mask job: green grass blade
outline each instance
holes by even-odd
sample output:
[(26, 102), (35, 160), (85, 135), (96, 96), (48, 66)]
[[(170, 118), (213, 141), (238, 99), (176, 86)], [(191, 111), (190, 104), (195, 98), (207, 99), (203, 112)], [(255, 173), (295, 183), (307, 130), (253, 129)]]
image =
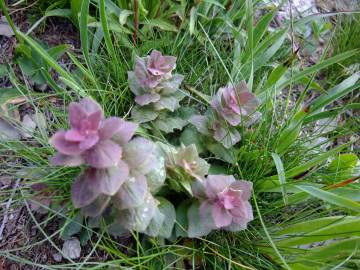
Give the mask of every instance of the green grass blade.
[(30, 37), (20, 32), (17, 33), (42, 57), (47, 64), (63, 77), (70, 81), (74, 82), (75, 84), (75, 81), (71, 75), (70, 74), (70, 73), (65, 70), (51, 57), (47, 51), (42, 48), (39, 44)]
[[(325, 68), (336, 63), (340, 62), (353, 56), (359, 53), (359, 50), (350, 50), (352, 51), (345, 52), (332, 57), (312, 66), (307, 68), (300, 72), (293, 75), (290, 79), (286, 80), (280, 84), (279, 85), (278, 87), (274, 88), (275, 92), (276, 95), (280, 93), (281, 90), (292, 83), (294, 83), (313, 73)], [(264, 99), (268, 96), (272, 96), (265, 92), (258, 95), (261, 100), (266, 100)]]
[(108, 51), (111, 57), (112, 57), (112, 61), (116, 61), (117, 57), (116, 56), (115, 51), (111, 38), (107, 21), (107, 16), (105, 8), (105, 0), (100, 0), (100, 18), (104, 36), (105, 43)]
[(284, 202), (284, 206), (288, 204), (288, 199), (286, 189), (286, 181), (284, 169), (283, 164), (279, 155), (275, 153), (273, 153), (271, 154), (275, 164), (278, 174), (280, 187), (281, 187), (282, 194)]
[(91, 65), (89, 53), (89, 43), (88, 30), (88, 26), (89, 8), (90, 0), (82, 0), (80, 17), (79, 22), (80, 38), (82, 50), (83, 54), (84, 54), (85, 60), (89, 68), (91, 69)]
[(360, 77), (360, 72), (357, 72), (333, 88), (325, 94), (322, 95), (313, 101), (310, 105), (310, 112), (313, 112), (318, 110), (335, 101), (336, 100), (353, 91), (360, 87), (360, 84), (356, 84)]
[(333, 193), (311, 186), (300, 185), (296, 185), (296, 187), (313, 196), (324, 201), (350, 210), (353, 211), (360, 213), (360, 205), (359, 203), (349, 199)]
[(335, 239), (339, 238), (360, 236), (360, 217), (355, 217), (351, 219), (344, 219), (344, 220), (327, 226), (316, 230), (314, 230), (308, 233), (300, 234), (290, 235), (288, 239), (277, 241), (277, 245), (283, 247), (292, 247), (300, 245), (309, 244), (330, 239)]

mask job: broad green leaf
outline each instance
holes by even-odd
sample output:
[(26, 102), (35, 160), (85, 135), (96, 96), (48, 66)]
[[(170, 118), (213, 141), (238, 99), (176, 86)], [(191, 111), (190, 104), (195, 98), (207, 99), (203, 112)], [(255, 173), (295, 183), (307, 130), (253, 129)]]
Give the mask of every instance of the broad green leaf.
[(254, 32), (253, 41), (254, 47), (256, 47), (261, 39), (268, 30), (269, 26), (270, 23), (276, 14), (277, 13), (277, 9), (274, 10), (268, 13), (261, 17), (261, 18), (256, 25)]
[(25, 40), (44, 60), (47, 64), (57, 72), (63, 77), (72, 82), (75, 83), (75, 81), (71, 75), (70, 74), (70, 73), (65, 70), (50, 56), (48, 52), (43, 49), (40, 45), (31, 38), (28, 36), (20, 32), (18, 32), (19, 36)]
[(72, 218), (68, 219), (67, 219), (64, 225), (61, 230), (60, 235), (61, 239), (65, 240), (69, 239), (74, 235), (80, 232), (83, 222), (83, 216), (79, 213)]
[(232, 149), (226, 149), (222, 144), (213, 142), (215, 143), (208, 143), (206, 146), (208, 150), (221, 160), (225, 161), (231, 164), (233, 164), (236, 162), (235, 157), (235, 155)]
[(191, 126), (187, 126), (183, 131), (180, 136), (180, 140), (182, 144), (186, 145), (185, 146), (193, 144), (195, 144), (198, 152), (199, 154), (204, 152), (206, 150), (201, 134), (198, 133), (195, 127)]
[(157, 27), (161, 29), (161, 30), (168, 31), (178, 32), (178, 30), (175, 25), (170, 23), (167, 21), (163, 19), (149, 19), (151, 20), (147, 20), (140, 23), (146, 25), (148, 25), (153, 27)]
[(176, 218), (176, 212), (174, 207), (172, 203), (171, 203), (167, 200), (163, 198), (156, 198), (158, 199), (160, 203), (159, 208), (160, 212), (165, 216), (163, 223), (162, 223), (159, 231), (159, 235), (162, 237), (169, 238), (172, 234)]
[(189, 208), (191, 204), (191, 201), (187, 200), (185, 200), (177, 207), (176, 212), (176, 219), (175, 232), (177, 237), (187, 237), (188, 222), (187, 213)]
[(333, 160), (331, 162), (328, 167), (329, 170), (335, 172), (340, 171), (346, 169), (352, 168), (356, 166), (359, 160), (359, 159), (356, 154), (350, 153), (346, 153), (348, 154), (340, 154)]
[(22, 97), (24, 97), (24, 94), (17, 89), (15, 88), (0, 88), (0, 106), (4, 106), (5, 105), (10, 101), (17, 98)]
[(360, 203), (354, 201), (336, 194), (311, 186), (300, 185), (296, 185), (298, 188), (311, 195), (328, 203), (342, 207), (351, 210), (351, 211), (360, 212)]
[(193, 6), (190, 11), (189, 29), (190, 36), (191, 34), (192, 36), (195, 32), (195, 26), (197, 18), (197, 7), (195, 6)]
[(72, 14), (72, 11), (69, 9), (54, 9), (52, 10), (47, 10), (42, 18), (35, 22), (27, 32), (26, 34), (28, 35), (29, 34), (41, 23), (47, 19), (45, 18), (52, 17), (60, 17), (71, 18)]
[(198, 201), (195, 201), (188, 209), (187, 215), (188, 221), (188, 235), (190, 238), (203, 236), (208, 234), (210, 231), (210, 229), (206, 227), (206, 224), (202, 224), (202, 222), (200, 218), (200, 213), (199, 209), (200, 205)]

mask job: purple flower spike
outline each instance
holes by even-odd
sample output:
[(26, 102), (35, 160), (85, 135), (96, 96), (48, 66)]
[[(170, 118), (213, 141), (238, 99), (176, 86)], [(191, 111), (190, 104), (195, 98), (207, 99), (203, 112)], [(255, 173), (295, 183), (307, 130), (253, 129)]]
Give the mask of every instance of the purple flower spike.
[(92, 167), (102, 169), (119, 165), (122, 154), (122, 150), (121, 146), (129, 141), (135, 132), (137, 125), (115, 117), (104, 119), (103, 112), (100, 106), (96, 102), (89, 98), (85, 98), (78, 102), (72, 102), (69, 106), (69, 112), (70, 130), (66, 131), (61, 130), (55, 133), (50, 140), (50, 144), (59, 152), (50, 160), (53, 165), (76, 166), (86, 163)]
[[(210, 226), (213, 229), (223, 228), (228, 230), (235, 231), (246, 229), (247, 223), (254, 219), (251, 204), (247, 201), (251, 198), (252, 183), (247, 181), (241, 180), (237, 182), (233, 176), (223, 175), (210, 175), (205, 179), (203, 184), (196, 183), (193, 187), (193, 194), (203, 200), (200, 206), (200, 217), (204, 222), (206, 219), (206, 226)], [(209, 215), (211, 216), (212, 224), (209, 224)]]
[(213, 98), (211, 102), (212, 108), (218, 113), (220, 117), (224, 118), (230, 125), (235, 126), (239, 125), (241, 123), (242, 117), (246, 117), (255, 111), (257, 106), (258, 106), (259, 102), (255, 95), (250, 92), (247, 87), (245, 81), (241, 81), (238, 85), (234, 86), (230, 85), (219, 89), (217, 93)]

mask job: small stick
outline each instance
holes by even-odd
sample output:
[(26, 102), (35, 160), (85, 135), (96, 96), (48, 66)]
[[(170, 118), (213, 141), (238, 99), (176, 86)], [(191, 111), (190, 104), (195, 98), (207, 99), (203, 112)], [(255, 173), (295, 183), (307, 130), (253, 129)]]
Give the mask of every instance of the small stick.
[(11, 204), (14, 196), (19, 185), (20, 179), (19, 177), (16, 181), (13, 189), (9, 199), (6, 204), (5, 209), (4, 217), (2, 223), (0, 227), (0, 240), (4, 239), (2, 235), (5, 228), (5, 226), (8, 220), (8, 211)]

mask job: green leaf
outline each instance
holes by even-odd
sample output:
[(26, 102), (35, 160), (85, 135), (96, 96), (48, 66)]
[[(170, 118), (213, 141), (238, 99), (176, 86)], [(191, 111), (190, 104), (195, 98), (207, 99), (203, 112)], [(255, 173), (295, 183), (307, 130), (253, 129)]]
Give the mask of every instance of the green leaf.
[(188, 210), (187, 214), (188, 222), (188, 235), (190, 238), (203, 236), (208, 234), (210, 231), (210, 229), (206, 227), (206, 224), (203, 224), (200, 218), (200, 213), (199, 209), (200, 205), (198, 201), (194, 201)]
[(176, 218), (176, 212), (174, 207), (173, 204), (164, 198), (157, 198), (161, 204), (158, 206), (160, 211), (165, 217), (164, 221), (161, 225), (159, 232), (159, 236), (167, 238), (169, 238), (172, 234)]
[(79, 213), (72, 218), (68, 219), (67, 219), (64, 225), (61, 230), (60, 235), (61, 239), (65, 240), (69, 239), (74, 235), (80, 232), (82, 228), (83, 220), (83, 215), (82, 215)]
[(78, 27), (78, 14), (80, 13), (81, 9), (82, 0), (70, 0), (70, 3), (71, 15), (77, 27)]
[(56, 60), (58, 60), (69, 48), (69, 46), (65, 44), (60, 44), (62, 45), (55, 46), (47, 50), (47, 51), (52, 58)]
[(191, 204), (191, 201), (187, 200), (185, 200), (177, 207), (176, 212), (176, 220), (175, 231), (176, 237), (187, 237), (188, 222), (187, 213), (189, 208)]
[(121, 10), (120, 14), (119, 15), (119, 22), (123, 27), (126, 22), (128, 17), (133, 14), (133, 11), (127, 10)]
[(147, 20), (140, 23), (146, 25), (148, 25), (153, 27), (157, 27), (161, 29), (162, 30), (167, 31), (178, 32), (178, 30), (175, 25), (174, 25), (163, 19), (149, 19), (151, 20)]
[(348, 154), (340, 154), (333, 160), (331, 162), (328, 167), (328, 170), (335, 172), (347, 169), (350, 169), (356, 166), (359, 160), (359, 159), (356, 154), (350, 153), (346, 153)]
[(15, 88), (0, 88), (0, 106), (4, 106), (5, 105), (10, 101), (19, 97), (23, 97), (25, 95), (17, 89)]
[(190, 36), (191, 34), (192, 36), (195, 32), (195, 26), (197, 18), (197, 7), (195, 6), (193, 6), (190, 11), (189, 29)]
[(65, 70), (50, 56), (48, 52), (43, 49), (40, 45), (31, 38), (28, 36), (18, 31), (18, 35), (26, 41), (42, 58), (46, 63), (63, 77), (70, 81), (74, 83), (76, 83), (74, 79), (70, 74), (70, 73)]
[[(338, 261), (344, 261), (344, 258), (351, 256), (351, 254), (358, 254), (359, 249), (360, 245), (360, 237), (355, 237), (353, 238), (347, 239), (333, 242), (323, 246), (312, 248), (310, 252), (303, 256), (298, 256), (296, 259), (299, 261), (309, 262), (314, 261), (334, 263), (338, 264)], [(334, 264), (335, 267), (331, 269), (336, 269)]]
[(236, 161), (234, 152), (230, 149), (226, 149), (222, 144), (213, 142), (215, 143), (208, 143), (206, 146), (208, 150), (212, 153), (218, 158), (231, 164), (234, 164)]
[(166, 133), (170, 133), (174, 131), (176, 129), (181, 130), (187, 123), (188, 122), (184, 120), (179, 117), (176, 117), (168, 115), (159, 115), (159, 116), (153, 123), (156, 128)]
[(199, 154), (204, 152), (206, 149), (204, 143), (202, 139), (202, 135), (197, 132), (196, 128), (192, 126), (187, 126), (181, 134), (180, 137), (180, 142), (186, 146), (193, 144), (195, 144), (198, 152)]
[(311, 186), (300, 185), (296, 185), (296, 187), (309, 194), (328, 203), (336, 205), (347, 209), (352, 211), (359, 212), (360, 212), (360, 203), (354, 201), (336, 194)]
[(27, 32), (27, 34), (30, 34), (38, 25), (44, 21), (49, 17), (58, 17), (71, 18), (72, 14), (72, 11), (69, 9), (54, 9), (52, 10), (47, 10), (42, 18), (35, 22)]
[(261, 18), (256, 25), (254, 32), (253, 41), (254, 47), (257, 47), (258, 44), (261, 39), (268, 30), (269, 25), (272, 20), (277, 13), (277, 9), (274, 10), (268, 13), (261, 17)]

